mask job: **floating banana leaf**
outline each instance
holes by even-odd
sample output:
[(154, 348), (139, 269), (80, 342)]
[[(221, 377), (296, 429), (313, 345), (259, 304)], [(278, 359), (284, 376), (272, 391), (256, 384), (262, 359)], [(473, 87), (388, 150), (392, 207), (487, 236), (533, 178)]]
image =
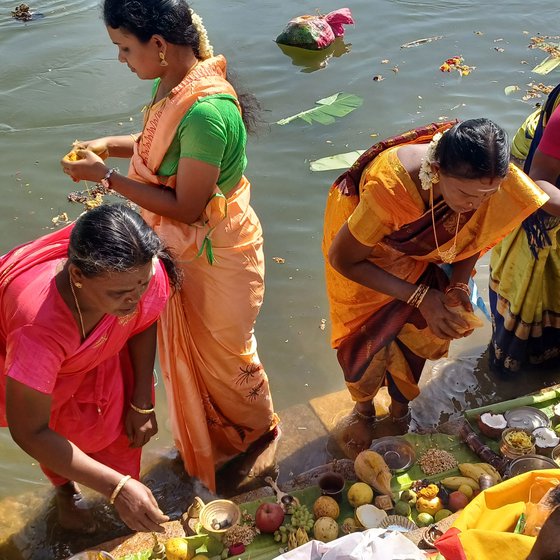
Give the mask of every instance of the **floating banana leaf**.
[(549, 73), (553, 70), (560, 65), (560, 57), (549, 56), (543, 61), (532, 69), (532, 71), (538, 74), (545, 75)]
[(315, 172), (342, 169), (348, 169), (365, 150), (354, 150), (354, 151), (321, 158), (310, 162), (310, 170)]
[(353, 94), (343, 92), (339, 92), (331, 96), (316, 101), (318, 106), (289, 117), (280, 120), (275, 124), (284, 125), (298, 118), (303, 120), (310, 124), (315, 121), (325, 125), (335, 123), (335, 117), (343, 117), (362, 105), (363, 99)]

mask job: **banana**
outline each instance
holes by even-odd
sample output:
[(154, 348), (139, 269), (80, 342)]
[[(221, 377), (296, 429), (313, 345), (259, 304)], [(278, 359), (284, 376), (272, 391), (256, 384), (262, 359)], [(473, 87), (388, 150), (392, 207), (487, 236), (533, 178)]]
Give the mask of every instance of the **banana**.
[(458, 490), (461, 485), (467, 485), (474, 490), (480, 490), (479, 485), (477, 481), (469, 477), (463, 476), (455, 476), (451, 477), (444, 478), (441, 482), (445, 488), (452, 490)]
[(478, 480), (482, 474), (489, 474), (477, 464), (471, 463), (462, 463), (458, 465), (461, 475), (472, 478), (474, 480)]
[(482, 469), (486, 471), (486, 473), (492, 477), (495, 483), (498, 483), (502, 481), (501, 476), (499, 472), (491, 465), (487, 463), (478, 463), (476, 464), (482, 468)]
[(459, 470), (463, 476), (471, 478), (476, 481), (484, 474), (490, 474), (495, 481), (498, 482), (495, 477), (497, 473), (487, 471), (482, 465), (488, 465), (485, 463), (462, 463), (458, 465)]

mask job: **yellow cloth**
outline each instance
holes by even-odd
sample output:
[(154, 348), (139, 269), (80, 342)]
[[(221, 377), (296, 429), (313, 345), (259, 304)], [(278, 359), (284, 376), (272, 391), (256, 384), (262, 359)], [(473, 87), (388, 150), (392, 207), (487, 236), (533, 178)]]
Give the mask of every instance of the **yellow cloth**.
[(560, 469), (550, 469), (529, 472), (505, 481), (481, 493), (467, 505), (453, 526), (461, 531), (458, 537), (468, 560), (494, 560), (502, 558), (509, 560), (525, 560), (534, 544), (535, 538), (512, 532), (516, 525), (520, 515), (526, 512), (526, 502), (537, 503), (543, 495), (542, 491), (535, 493), (535, 486), (538, 490), (547, 489), (557, 484), (560, 477)]
[(523, 341), (531, 337), (540, 338), (544, 327), (560, 328), (560, 300), (558, 296), (560, 271), (560, 253), (559, 249), (560, 235), (560, 224), (556, 224), (548, 233), (552, 243), (539, 250), (538, 259), (535, 259), (531, 252), (525, 231), (522, 227), (518, 227), (493, 249), (490, 264), (491, 271), (490, 284), (498, 296), (498, 310), (504, 318), (504, 326), (509, 330), (514, 330), (515, 336)]

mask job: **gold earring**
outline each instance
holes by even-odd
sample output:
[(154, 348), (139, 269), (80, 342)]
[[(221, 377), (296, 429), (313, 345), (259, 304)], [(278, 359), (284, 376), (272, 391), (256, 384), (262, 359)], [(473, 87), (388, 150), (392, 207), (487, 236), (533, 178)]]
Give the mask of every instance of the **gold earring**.
[(434, 173), (431, 180), (432, 184), (437, 184), (439, 182), (440, 178), (438, 173)]
[(83, 286), (84, 285), (80, 282), (74, 282), (74, 286), (79, 289), (81, 289)]
[(160, 66), (164, 67), (168, 66), (168, 63), (165, 58), (165, 54), (161, 51), (159, 53), (160, 62)]

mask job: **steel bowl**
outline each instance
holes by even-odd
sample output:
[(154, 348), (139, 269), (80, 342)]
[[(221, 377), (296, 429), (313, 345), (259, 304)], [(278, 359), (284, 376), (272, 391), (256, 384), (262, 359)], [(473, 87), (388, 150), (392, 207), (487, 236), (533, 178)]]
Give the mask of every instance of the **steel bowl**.
[(374, 439), (369, 449), (376, 452), (382, 456), (390, 470), (394, 473), (401, 473), (406, 471), (412, 467), (416, 460), (416, 455), (412, 444), (403, 437), (399, 436), (388, 436)]
[(506, 471), (506, 477), (511, 478), (530, 471), (549, 469), (558, 469), (558, 466), (554, 460), (548, 457), (539, 455), (525, 455), (512, 460)]

